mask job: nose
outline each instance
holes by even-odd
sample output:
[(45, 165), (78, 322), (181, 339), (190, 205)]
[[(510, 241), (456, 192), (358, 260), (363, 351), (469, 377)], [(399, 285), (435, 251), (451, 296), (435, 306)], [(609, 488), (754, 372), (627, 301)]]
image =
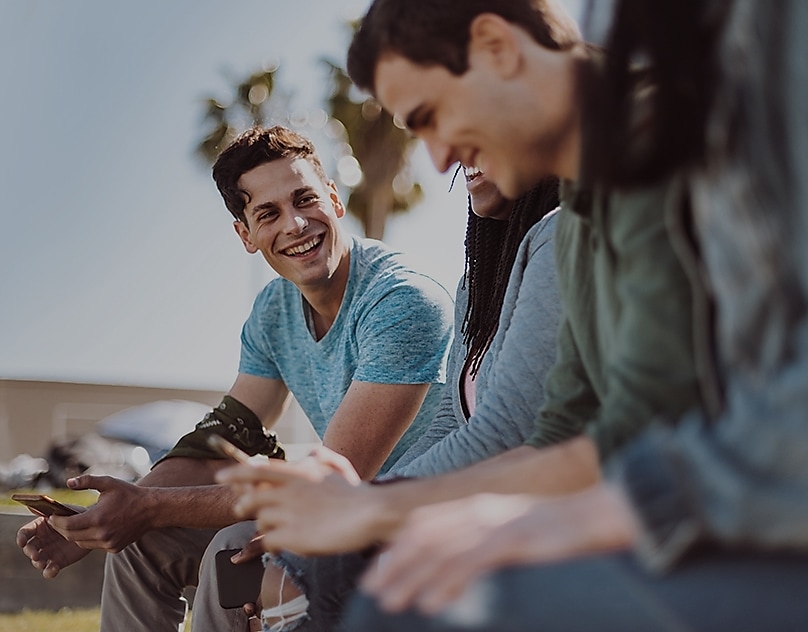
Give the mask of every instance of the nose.
[(296, 213), (290, 214), (289, 219), (292, 221), (287, 221), (286, 227), (286, 231), (289, 233), (294, 234), (303, 232), (308, 226), (308, 220)]
[(453, 151), (451, 145), (433, 137), (423, 139), (427, 147), (431, 159), (438, 171), (442, 173), (447, 171), (457, 160), (453, 155)]

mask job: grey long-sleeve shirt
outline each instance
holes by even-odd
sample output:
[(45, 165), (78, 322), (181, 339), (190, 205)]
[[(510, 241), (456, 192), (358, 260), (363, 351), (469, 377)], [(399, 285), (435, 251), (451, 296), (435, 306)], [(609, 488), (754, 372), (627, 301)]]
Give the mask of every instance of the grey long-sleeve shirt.
[(462, 372), (467, 352), (460, 331), (467, 305), (467, 292), (460, 283), (457, 290), (455, 314), (456, 335), (450, 353), (446, 384), (439, 410), (428, 430), (391, 470), (390, 474), (398, 476), (432, 476), (467, 466), (521, 445), (534, 432), (536, 415), (544, 400), (543, 384), (548, 370), (555, 361), (558, 329), (562, 309), (557, 291), (553, 239), (557, 210), (545, 217), (528, 231), (519, 248), (509, 280), (497, 331), (483, 359), (476, 380), (476, 407), (473, 415), (466, 420), (461, 402)]

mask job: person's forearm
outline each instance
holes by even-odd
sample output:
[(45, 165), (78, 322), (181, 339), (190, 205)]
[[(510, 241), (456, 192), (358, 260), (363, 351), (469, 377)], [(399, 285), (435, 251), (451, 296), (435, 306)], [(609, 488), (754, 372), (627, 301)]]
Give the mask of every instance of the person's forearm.
[(210, 460), (178, 457), (166, 460), (159, 464), (138, 482), (138, 486), (150, 488), (145, 495), (145, 509), (150, 517), (149, 521), (153, 528), (170, 527), (205, 528), (220, 528), (235, 523), (237, 519), (232, 510), (236, 497), (229, 487), (215, 484), (214, 477), (216, 471), (233, 463), (226, 460)]
[(218, 470), (233, 463), (225, 459), (216, 460), (181, 457), (176, 457), (164, 460), (158, 464), (137, 483), (139, 486), (150, 487), (175, 487), (211, 485), (215, 483), (214, 476)]
[(582, 436), (557, 445), (539, 449), (528, 446), (523, 446), (470, 467), (438, 477), (405, 481), (373, 487), (368, 491), (374, 507), (370, 513), (372, 524), (370, 528), (378, 541), (385, 541), (401, 526), (411, 511), (421, 506), (457, 499), (479, 493), (526, 494), (552, 496), (573, 493), (589, 487), (600, 480), (600, 471), (596, 449), (590, 438)]
[(195, 528), (214, 528), (219, 529), (239, 521), (233, 512), (236, 496), (230, 487), (225, 485), (206, 485), (194, 487), (151, 487), (146, 492), (143, 510), (149, 517), (148, 522), (152, 528), (176, 527)]

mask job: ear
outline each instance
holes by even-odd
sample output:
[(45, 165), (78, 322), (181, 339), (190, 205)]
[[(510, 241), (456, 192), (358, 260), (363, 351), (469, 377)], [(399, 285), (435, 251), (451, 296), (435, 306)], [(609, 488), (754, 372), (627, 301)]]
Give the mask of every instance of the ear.
[(345, 215), (346, 209), (339, 195), (335, 182), (332, 179), (328, 184), (330, 190), (329, 197), (335, 210), (336, 215), (338, 218), (342, 218)]
[(246, 250), (250, 254), (255, 254), (259, 249), (253, 244), (248, 227), (242, 222), (237, 220), (233, 222), (234, 229), (240, 238)]
[(469, 65), (480, 61), (484, 61), (503, 77), (508, 78), (517, 72), (520, 67), (522, 54), (520, 39), (513, 24), (495, 14), (489, 13), (481, 13), (473, 20), (470, 26), (470, 38), (468, 51)]

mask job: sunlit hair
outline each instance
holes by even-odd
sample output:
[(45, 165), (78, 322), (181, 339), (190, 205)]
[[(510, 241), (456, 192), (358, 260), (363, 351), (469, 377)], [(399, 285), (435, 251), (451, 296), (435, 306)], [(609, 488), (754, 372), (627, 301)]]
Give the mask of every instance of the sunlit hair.
[(248, 194), (237, 186), (242, 175), (259, 166), (277, 160), (290, 157), (307, 159), (325, 184), (328, 180), (321, 162), (311, 141), (305, 137), (287, 128), (279, 126), (268, 128), (255, 127), (244, 132), (240, 135), (220, 153), (212, 169), (212, 175), (228, 209), (235, 219), (246, 224), (244, 210), (248, 200)]
[(495, 14), (527, 31), (536, 42), (547, 48), (555, 50), (570, 48), (580, 41), (577, 25), (556, 0), (375, 0), (366, 14), (353, 38), (348, 54), (347, 65), (348, 74), (357, 86), (373, 94), (375, 87), (375, 72), (379, 59), (387, 53), (395, 53), (420, 66), (443, 66), (456, 75), (464, 74), (468, 67), (468, 49), (471, 23), (479, 15), (485, 13)]
[(468, 290), (468, 303), (461, 330), (468, 350), (467, 354), (472, 375), (475, 375), (497, 329), (508, 282), (521, 241), (532, 226), (559, 204), (558, 179), (551, 177), (543, 180), (531, 190), (514, 202), (512, 211), (507, 221), (479, 217), (473, 213), (469, 199), (469, 216), (465, 240), (466, 256), (464, 281)]

